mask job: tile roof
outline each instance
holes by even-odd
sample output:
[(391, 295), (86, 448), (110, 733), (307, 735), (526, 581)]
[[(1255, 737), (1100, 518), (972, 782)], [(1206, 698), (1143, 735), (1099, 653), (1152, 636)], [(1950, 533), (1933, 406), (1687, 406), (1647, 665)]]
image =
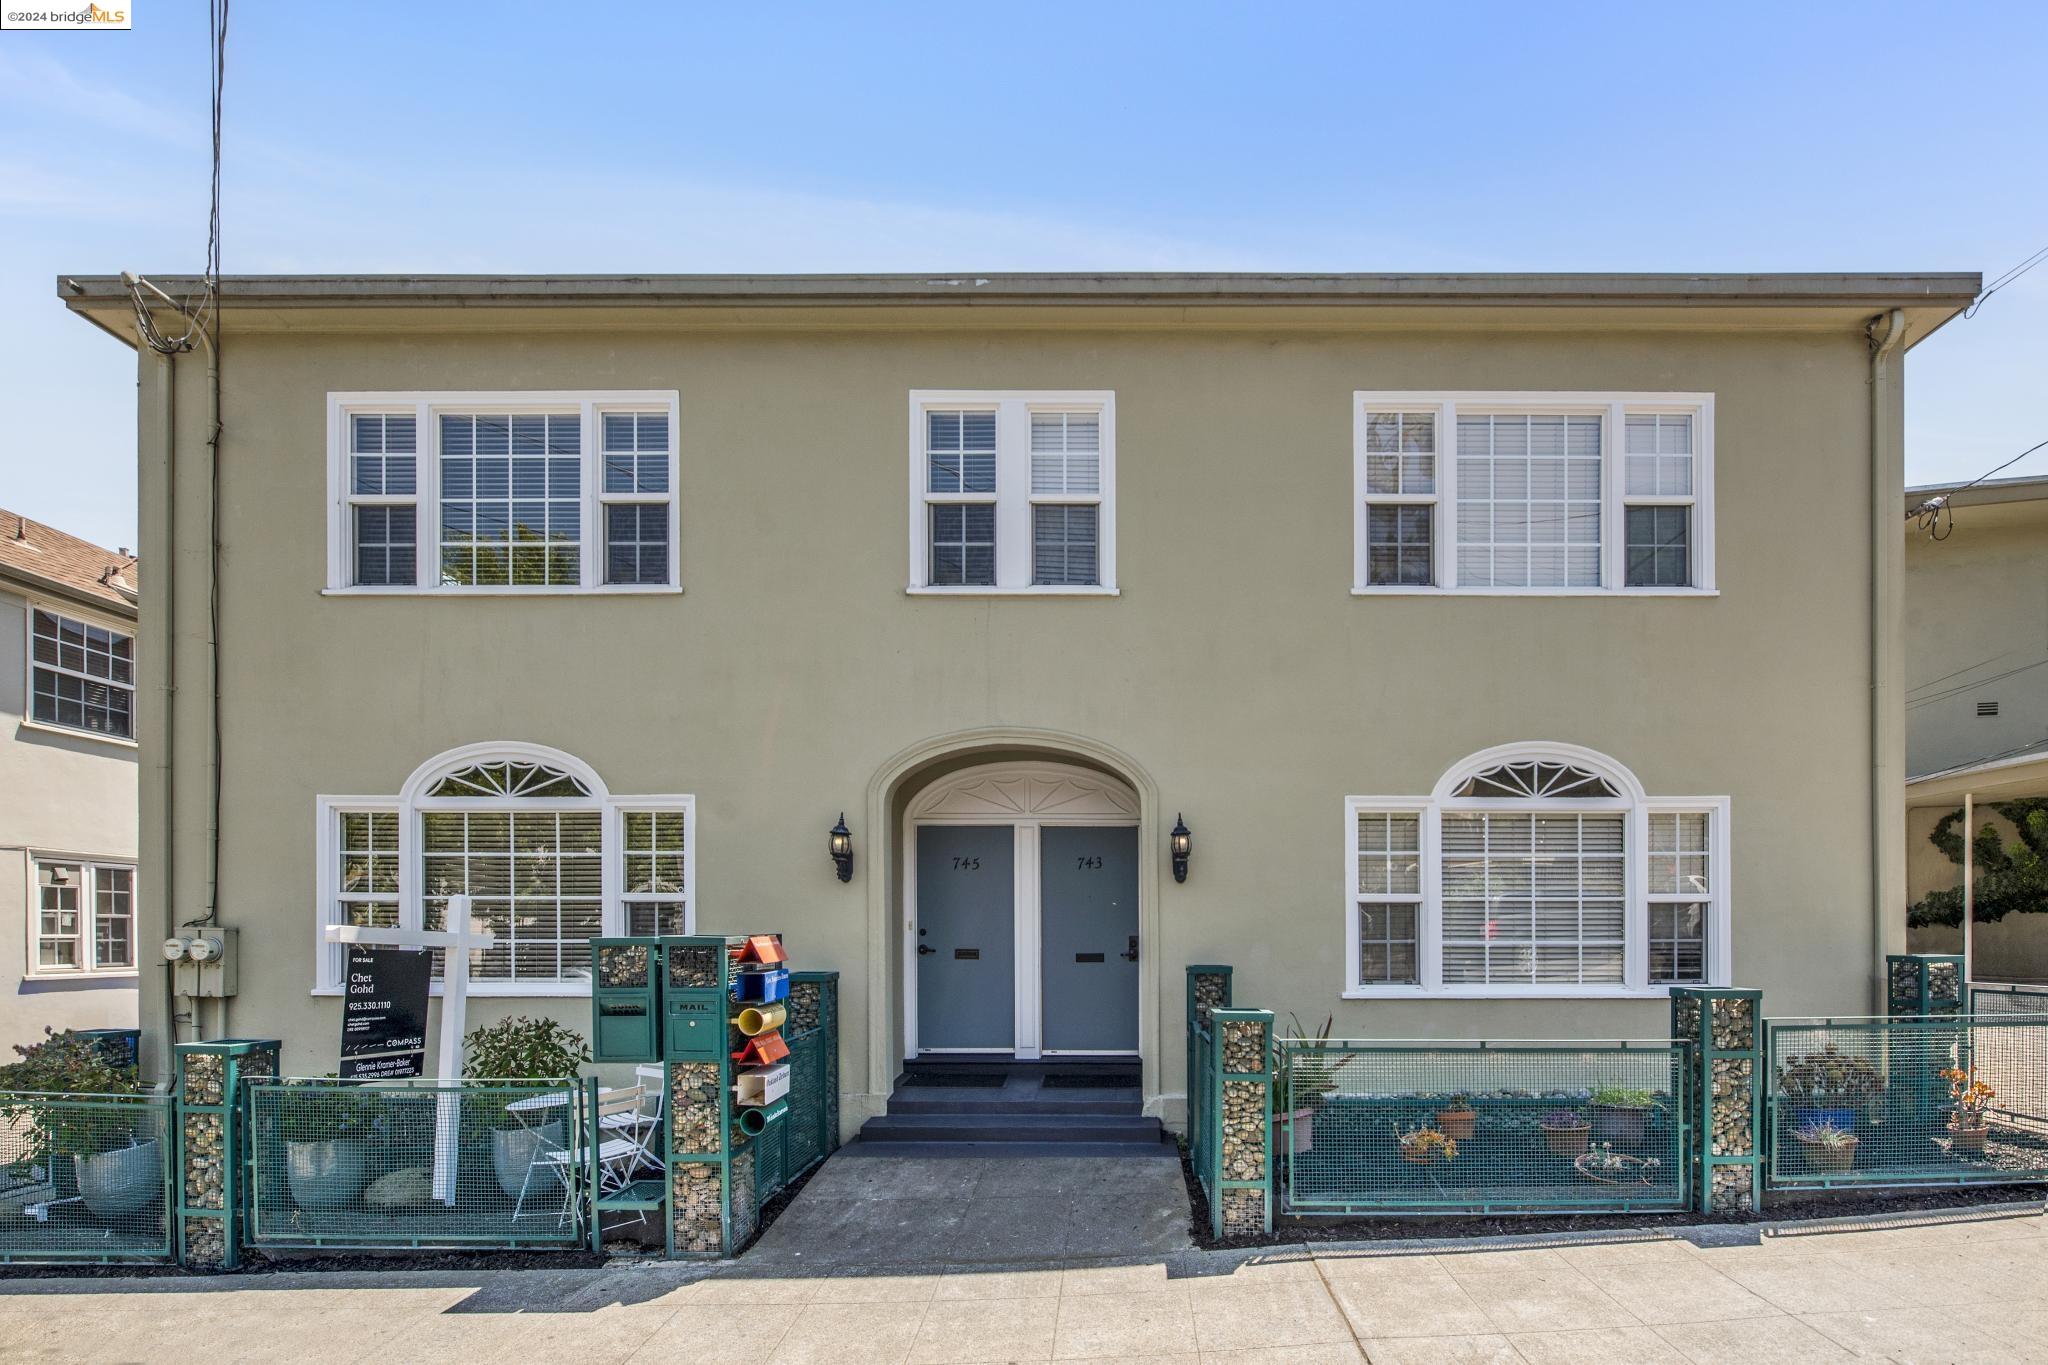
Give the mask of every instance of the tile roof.
[(139, 559), (124, 552), (106, 549), (6, 509), (0, 509), (0, 577), (33, 588), (54, 588), (70, 596), (104, 605), (130, 617), (135, 616), (139, 586)]

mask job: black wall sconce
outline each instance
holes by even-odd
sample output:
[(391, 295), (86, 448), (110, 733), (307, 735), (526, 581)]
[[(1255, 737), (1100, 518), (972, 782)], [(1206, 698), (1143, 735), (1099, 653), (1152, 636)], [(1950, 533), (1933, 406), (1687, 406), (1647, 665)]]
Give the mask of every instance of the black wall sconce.
[(838, 879), (843, 882), (850, 882), (853, 872), (853, 850), (851, 833), (847, 827), (843, 811), (837, 823), (829, 833), (829, 849), (831, 857), (836, 866)]
[(1177, 812), (1176, 823), (1169, 835), (1173, 877), (1177, 883), (1184, 883), (1186, 879), (1191, 848), (1191, 834), (1182, 817)]

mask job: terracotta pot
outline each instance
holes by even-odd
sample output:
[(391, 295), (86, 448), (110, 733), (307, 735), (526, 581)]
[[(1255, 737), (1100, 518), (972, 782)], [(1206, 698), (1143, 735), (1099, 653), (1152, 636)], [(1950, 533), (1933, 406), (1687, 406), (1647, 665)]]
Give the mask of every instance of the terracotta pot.
[(1649, 1115), (1649, 1109), (1601, 1105), (1592, 1106), (1591, 1128), (1593, 1136), (1598, 1140), (1620, 1146), (1632, 1146), (1642, 1143)]
[(1438, 1164), (1442, 1159), (1441, 1154), (1435, 1151), (1419, 1152), (1413, 1152), (1403, 1149), (1400, 1153), (1402, 1160), (1414, 1165), (1423, 1166)]
[(1810, 1169), (1823, 1172), (1846, 1172), (1853, 1168), (1859, 1140), (1852, 1138), (1847, 1143), (1834, 1145), (1801, 1141), (1800, 1145), (1806, 1163)]
[(1436, 1116), (1436, 1127), (1451, 1139), (1461, 1142), (1472, 1140), (1477, 1118), (1476, 1110), (1441, 1110)]
[(1590, 1124), (1582, 1123), (1575, 1128), (1543, 1128), (1542, 1132), (1551, 1153), (1559, 1157), (1572, 1158), (1584, 1153), (1588, 1148), (1590, 1133)]
[(1989, 1127), (1987, 1122), (1975, 1127), (1962, 1127), (1951, 1123), (1949, 1131), (1952, 1147), (1956, 1150), (1982, 1153), (1988, 1137)]

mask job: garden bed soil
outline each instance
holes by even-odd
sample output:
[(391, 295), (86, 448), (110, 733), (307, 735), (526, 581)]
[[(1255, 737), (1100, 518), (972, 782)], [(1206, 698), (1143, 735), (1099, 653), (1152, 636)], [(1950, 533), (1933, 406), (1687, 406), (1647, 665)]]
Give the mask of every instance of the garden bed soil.
[(1877, 1191), (1806, 1193), (1769, 1197), (1764, 1210), (1740, 1214), (1705, 1214), (1694, 1210), (1662, 1214), (1442, 1214), (1376, 1217), (1284, 1215), (1276, 1208), (1272, 1235), (1214, 1238), (1208, 1202), (1183, 1146), (1180, 1157), (1192, 1213), (1191, 1237), (1198, 1248), (1235, 1250), (1303, 1243), (1524, 1236), (1566, 1232), (1650, 1230), (1706, 1224), (1737, 1225), (1826, 1218), (1872, 1217), (2018, 1203), (2044, 1204), (2048, 1194), (2040, 1183)]

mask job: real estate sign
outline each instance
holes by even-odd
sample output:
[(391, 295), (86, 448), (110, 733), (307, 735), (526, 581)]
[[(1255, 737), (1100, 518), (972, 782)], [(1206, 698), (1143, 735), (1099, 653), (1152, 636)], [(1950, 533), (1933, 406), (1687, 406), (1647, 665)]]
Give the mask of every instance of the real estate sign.
[(431, 953), (416, 949), (373, 947), (354, 943), (348, 947), (340, 1059), (341, 1079), (399, 1079), (423, 1076)]

